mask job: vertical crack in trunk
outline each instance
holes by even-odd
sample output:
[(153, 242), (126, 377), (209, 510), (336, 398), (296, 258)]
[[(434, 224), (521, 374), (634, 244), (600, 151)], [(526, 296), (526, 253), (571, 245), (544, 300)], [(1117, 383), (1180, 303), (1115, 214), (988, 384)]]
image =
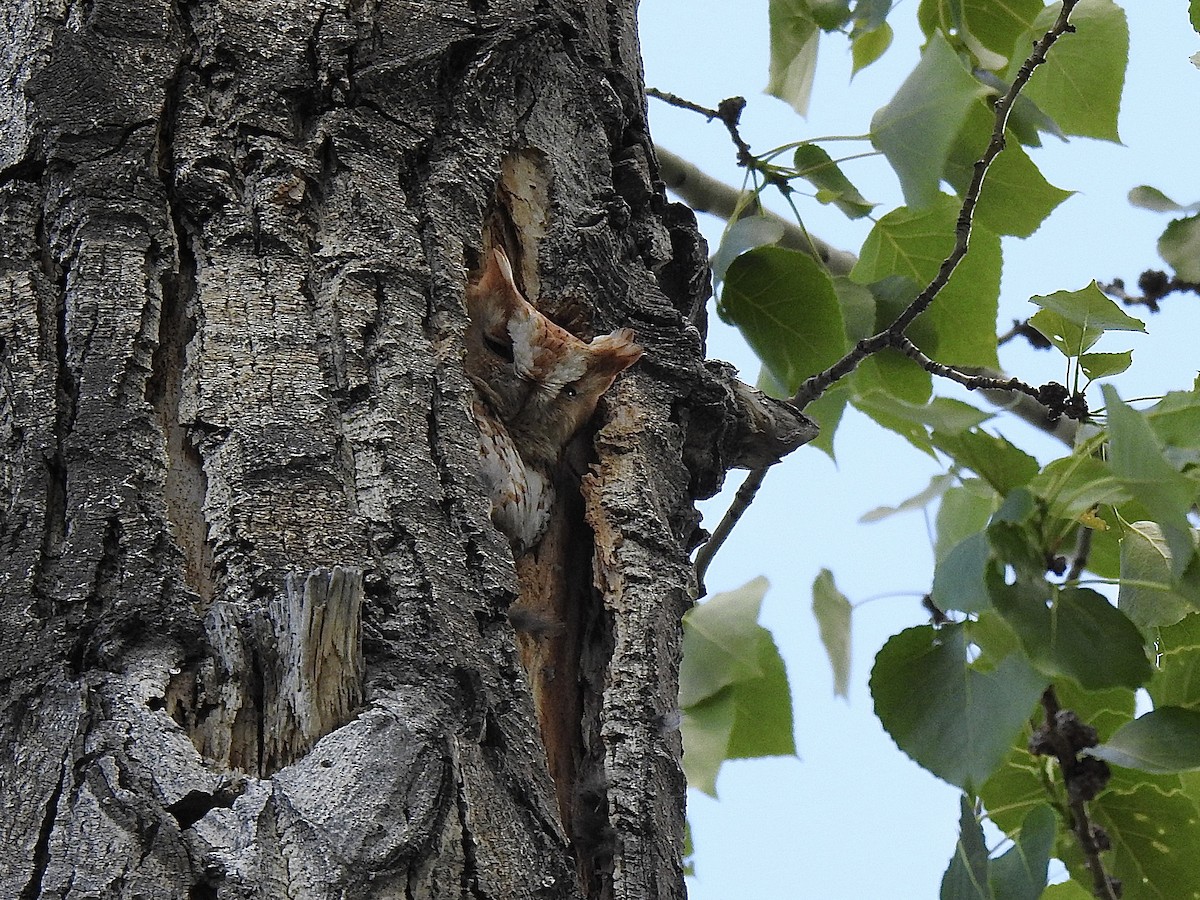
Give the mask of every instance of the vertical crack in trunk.
[[(67, 471), (65, 456), (67, 440), (74, 425), (79, 391), (78, 381), (69, 364), (68, 342), (67, 279), (65, 270), (57, 271), (49, 246), (44, 246), (44, 266), (54, 273), (53, 343), (55, 355), (55, 419), (54, 428), (55, 448), (52, 456), (45, 459), (46, 473), (46, 492), (42, 547), (34, 580), (34, 593), (39, 599), (39, 613), (48, 619), (54, 612), (52, 598), (57, 592), (51, 584), (68, 530), (67, 513), (68, 496)], [(40, 229), (43, 242), (45, 229)]]
[(216, 597), (214, 559), (204, 510), (208, 487), (202, 456), (192, 440), (189, 427), (181, 421), (180, 410), (185, 381), (187, 347), (196, 334), (196, 322), (188, 310), (195, 295), (196, 261), (187, 241), (188, 232), (174, 190), (173, 124), (179, 88), (177, 77), (166, 90), (157, 139), (158, 167), (170, 213), (179, 274), (166, 274), (161, 280), (161, 303), (158, 340), (146, 389), (146, 399), (156, 410), (164, 440), (167, 463), (164, 490), (168, 519), (174, 541), (184, 556), (184, 580), (207, 608)]
[(42, 882), (49, 864), (49, 844), (57, 817), (59, 803), (63, 792), (67, 769), (67, 762), (65, 756), (60, 767), (59, 778), (47, 801), (46, 807), (32, 855), (32, 871), (30, 877), (19, 896), (19, 900), (37, 900), (41, 896)]

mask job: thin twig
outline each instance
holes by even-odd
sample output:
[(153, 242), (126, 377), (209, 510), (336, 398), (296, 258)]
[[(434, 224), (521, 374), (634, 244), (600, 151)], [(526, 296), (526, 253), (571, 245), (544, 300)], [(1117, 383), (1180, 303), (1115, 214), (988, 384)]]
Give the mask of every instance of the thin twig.
[(667, 91), (663, 91), (653, 87), (646, 87), (646, 95), (676, 107), (702, 114), (710, 121), (719, 117), (718, 110), (708, 108)]
[[(701, 546), (696, 555), (695, 568), (697, 582), (700, 588), (700, 596), (704, 595), (704, 578), (713, 558), (734, 528), (741, 516), (730, 517), (728, 510), (709, 539)], [(739, 508), (744, 512), (752, 503), (767, 474), (768, 466), (751, 470), (738, 490), (730, 509)]]
[(1124, 280), (1117, 278), (1107, 284), (1099, 284), (1100, 289), (1108, 295), (1120, 300), (1125, 306), (1145, 306), (1151, 314), (1159, 312), (1159, 302), (1173, 292), (1189, 292), (1200, 294), (1200, 282), (1188, 281), (1175, 276), (1170, 277), (1160, 270), (1145, 270), (1138, 278), (1138, 289), (1143, 293), (1139, 296), (1126, 292)]
[[(852, 350), (829, 368), (807, 379), (791, 399), (801, 411), (835, 383), (853, 372), (862, 361), (888, 347), (899, 347), (905, 331), (935, 300), (968, 250), (974, 214), (986, 174), (992, 162), (1004, 148), (1007, 123), (1012, 106), (1034, 71), (1045, 59), (1048, 51), (1061, 35), (1074, 30), (1068, 19), (1079, 0), (1064, 0), (1060, 13), (1051, 28), (1036, 42), (1030, 55), (1023, 63), (1008, 90), (995, 104), (993, 134), (981, 158), (975, 163), (973, 177), (964, 195), (955, 229), (956, 241), (951, 253), (944, 259), (935, 277), (884, 331), (858, 342)], [(750, 473), (743, 485), (754, 484), (753, 490), (747, 492), (740, 489), (713, 534), (697, 555), (698, 562), (703, 558), (700, 580), (714, 556), (750, 505), (765, 476), (766, 469), (756, 469)]]

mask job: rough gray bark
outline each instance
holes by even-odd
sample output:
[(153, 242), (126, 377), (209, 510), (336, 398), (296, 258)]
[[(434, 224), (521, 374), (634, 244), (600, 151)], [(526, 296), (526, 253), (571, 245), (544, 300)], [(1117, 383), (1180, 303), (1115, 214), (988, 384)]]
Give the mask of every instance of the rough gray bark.
[[(745, 395), (703, 360), (704, 255), (689, 211), (665, 203), (645, 126), (633, 1), (346, 3), (133, 0), (61, 5), (15, 0), (4, 7), (0, 132), (0, 886), (0, 897), (680, 897), (683, 787), (674, 717), (680, 616), (695, 593), (687, 553), (698, 537), (692, 499), (716, 490), (726, 466), (758, 450)], [(631, 325), (648, 354), (604, 402), (582, 481), (571, 562), (592, 606), (580, 654), (579, 821), (566, 833), (507, 612), (519, 589), (509, 548), (488, 522), (461, 359), (464, 284), (507, 159), (536, 159), (549, 187), (544, 209), (507, 209), (545, 306), (571, 312), (583, 330)]]

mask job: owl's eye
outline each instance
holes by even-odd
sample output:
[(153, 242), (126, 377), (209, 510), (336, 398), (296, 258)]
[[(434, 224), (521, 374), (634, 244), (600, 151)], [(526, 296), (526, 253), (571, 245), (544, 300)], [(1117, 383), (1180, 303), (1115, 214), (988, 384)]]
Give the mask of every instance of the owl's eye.
[(578, 395), (578, 389), (572, 384), (568, 384), (562, 388), (561, 392), (567, 399), (575, 399)]
[(483, 335), (483, 340), (488, 349), (497, 356), (510, 363), (514, 361), (513, 344), (509, 341), (499, 339), (490, 334), (485, 331)]

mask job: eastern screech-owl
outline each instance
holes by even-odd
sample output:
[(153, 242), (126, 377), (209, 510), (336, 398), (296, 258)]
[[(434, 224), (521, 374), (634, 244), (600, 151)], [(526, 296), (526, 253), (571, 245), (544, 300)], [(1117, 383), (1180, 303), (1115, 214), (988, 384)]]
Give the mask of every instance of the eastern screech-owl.
[(555, 495), (555, 468), (565, 445), (593, 414), (600, 396), (610, 387), (618, 374), (638, 360), (643, 352), (630, 329), (620, 329), (585, 342), (549, 320), (526, 300), (515, 284), (509, 260), (500, 248), (487, 253), (479, 278), (467, 287), (466, 300), (470, 323), (466, 340), (466, 369), (480, 396), (473, 406), (480, 434), (481, 473), (492, 497), (492, 518), (518, 555), (536, 545), (548, 522)]

